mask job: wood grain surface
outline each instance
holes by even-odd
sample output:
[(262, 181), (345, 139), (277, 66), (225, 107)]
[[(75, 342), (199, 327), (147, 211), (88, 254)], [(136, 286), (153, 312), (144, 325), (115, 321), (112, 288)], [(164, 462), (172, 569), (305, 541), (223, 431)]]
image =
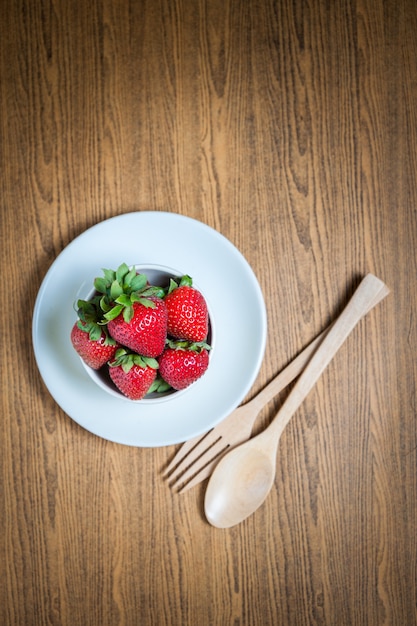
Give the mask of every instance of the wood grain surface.
[[(3, 293), (1, 324), (2, 345), (0, 623), (9, 626), (312, 626), (412, 626), (417, 624), (417, 441), (416, 396), (417, 92), (417, 6), (414, 0), (1, 0), (0, 238)], [(222, 531), (209, 526), (202, 513), (205, 483), (180, 496), (171, 492), (160, 474), (179, 446), (150, 449), (118, 445), (90, 434), (68, 417), (52, 399), (38, 372), (31, 344), (32, 310), (43, 276), (60, 252), (85, 229), (113, 215), (144, 210), (175, 212), (195, 218), (220, 231), (245, 255), (260, 281), (268, 312), (268, 344), (251, 397), (336, 316), (363, 275), (371, 271), (387, 283), (392, 292), (352, 334), (284, 432), (279, 449), (275, 487), (264, 506), (241, 525)], [(285, 396), (284, 392), (260, 415), (258, 430), (268, 423)]]

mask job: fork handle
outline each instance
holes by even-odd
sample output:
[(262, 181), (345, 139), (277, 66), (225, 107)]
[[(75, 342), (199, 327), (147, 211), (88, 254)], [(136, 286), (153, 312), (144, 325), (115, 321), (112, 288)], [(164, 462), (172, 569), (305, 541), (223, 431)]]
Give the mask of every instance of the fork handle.
[[(297, 378), (305, 368), (316, 350), (334, 325), (334, 322), (309, 343), (299, 354), (248, 403), (258, 408), (258, 412), (293, 381)], [(382, 300), (388, 295), (389, 289), (385, 284), (378, 292), (374, 298), (370, 300), (362, 316), (364, 316)]]
[(250, 401), (250, 404), (257, 407), (258, 412), (293, 381), (302, 372), (317, 348), (331, 328), (331, 325), (314, 339), (282, 370)]
[(357, 324), (375, 304), (384, 298), (389, 292), (387, 287), (380, 279), (369, 273), (361, 282), (347, 305), (328, 332), (301, 375), (276, 416), (264, 432), (268, 434), (272, 445), (277, 446), (281, 434), (288, 422), (304, 400), (336, 353)]

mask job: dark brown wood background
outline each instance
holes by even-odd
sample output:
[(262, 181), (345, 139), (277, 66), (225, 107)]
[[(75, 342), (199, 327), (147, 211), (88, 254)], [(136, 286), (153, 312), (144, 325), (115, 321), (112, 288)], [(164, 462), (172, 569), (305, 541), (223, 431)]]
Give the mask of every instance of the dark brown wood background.
[[(1, 78), (0, 175), (2, 299), (1, 340), (2, 344), (0, 622), (8, 626), (182, 626), (373, 625), (412, 626), (416, 624), (417, 494), (416, 346), (417, 140), (417, 3), (413, 0), (1, 0)], [(252, 393), (258, 391), (337, 314), (362, 276), (370, 270), (386, 282), (393, 292), (354, 332), (282, 435), (275, 486), (265, 505), (243, 524), (224, 532), (210, 527), (203, 515), (204, 484), (181, 496), (171, 493), (160, 473), (177, 448), (140, 449), (113, 444), (85, 432), (56, 405), (39, 376), (31, 345), (31, 317), (37, 291), (50, 264), (72, 239), (101, 220), (121, 213), (146, 210), (178, 212), (205, 222), (227, 236), (250, 261), (265, 294), (269, 324), (266, 356)], [(258, 426), (268, 423), (285, 394), (264, 410)]]

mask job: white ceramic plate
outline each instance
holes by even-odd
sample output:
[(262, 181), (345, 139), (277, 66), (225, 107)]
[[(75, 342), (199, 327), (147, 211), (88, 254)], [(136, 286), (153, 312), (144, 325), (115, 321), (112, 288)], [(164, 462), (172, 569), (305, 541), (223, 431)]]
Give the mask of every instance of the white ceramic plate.
[[(35, 303), (32, 332), (35, 357), (42, 377), (50, 393), (62, 409), (75, 421), (91, 433), (115, 442), (133, 446), (154, 447), (179, 443), (208, 431), (239, 405), (250, 389), (258, 373), (265, 350), (267, 327), (265, 304), (259, 284), (250, 266), (233, 244), (219, 233), (201, 222), (173, 213), (145, 211), (120, 215), (97, 224), (72, 241), (57, 257), (44, 278)], [(73, 303), (79, 298), (85, 298), (90, 291), (95, 277), (102, 275), (102, 268), (116, 268), (123, 262), (132, 265), (156, 264), (177, 269), (182, 274), (189, 274), (207, 300), (214, 331), (214, 348), (211, 353), (209, 368), (203, 377), (182, 393), (174, 394), (164, 399), (140, 403), (109, 395), (89, 377), (70, 342), (70, 331), (77, 318)]]

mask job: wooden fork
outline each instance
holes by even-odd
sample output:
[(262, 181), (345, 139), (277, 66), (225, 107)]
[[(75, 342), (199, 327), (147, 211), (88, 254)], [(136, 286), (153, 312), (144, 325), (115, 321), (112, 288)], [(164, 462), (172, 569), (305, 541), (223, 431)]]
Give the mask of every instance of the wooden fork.
[[(250, 438), (254, 423), (259, 413), (263, 407), (297, 377), (303, 370), (318, 346), (326, 335), (331, 326), (325, 330), (319, 335), (291, 362), (256, 396), (249, 402), (237, 408), (226, 418), (207, 433), (185, 442), (166, 468), (163, 474), (169, 479), (171, 488), (181, 487), (178, 492), (183, 493), (210, 476), (214, 468), (226, 452)], [(386, 296), (389, 290), (380, 293), (376, 299), (369, 307), (368, 312)]]

